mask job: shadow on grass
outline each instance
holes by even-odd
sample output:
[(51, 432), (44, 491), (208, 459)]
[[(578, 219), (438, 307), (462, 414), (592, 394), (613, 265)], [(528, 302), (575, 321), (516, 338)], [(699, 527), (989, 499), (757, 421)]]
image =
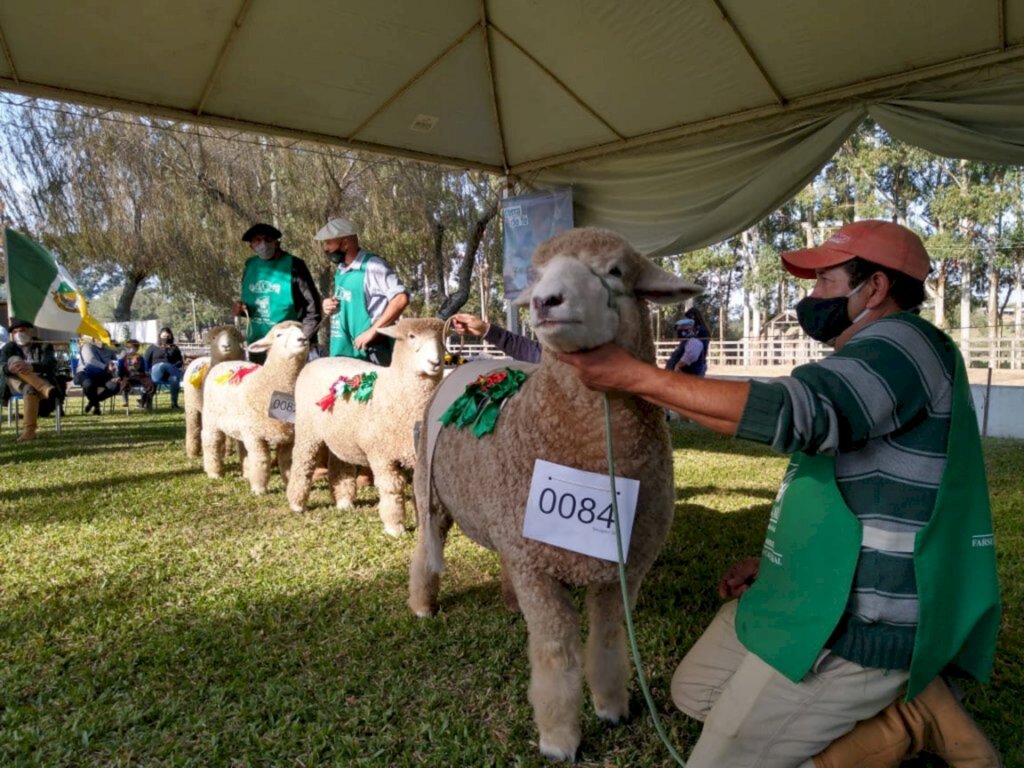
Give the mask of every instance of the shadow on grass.
[[(68, 493), (67, 488), (57, 485), (38, 487), (19, 487), (16, 491), (5, 493), (5, 500), (15, 502), (26, 500), (36, 500), (52, 496), (65, 497)], [(71, 509), (51, 508), (39, 510), (23, 515), (7, 515), (7, 519), (17, 519), (21, 522), (30, 522), (37, 518), (41, 518), (48, 522), (60, 521), (69, 517), (79, 517), (81, 512)], [(75, 482), (76, 494), (86, 494), (91, 491), (114, 490), (124, 482), (123, 477), (116, 477)], [(150, 483), (191, 476), (200, 470), (185, 468), (181, 469), (146, 473), (145, 482)]]

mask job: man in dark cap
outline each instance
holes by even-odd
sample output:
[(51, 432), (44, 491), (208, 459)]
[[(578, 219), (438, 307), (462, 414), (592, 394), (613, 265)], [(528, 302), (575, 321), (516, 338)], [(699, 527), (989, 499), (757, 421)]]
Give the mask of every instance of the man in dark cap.
[(288, 320), (295, 320), (301, 323), (308, 339), (313, 337), (321, 321), (321, 298), (306, 264), (303, 260), (281, 249), (280, 244), (282, 234), (277, 228), (265, 223), (256, 223), (243, 234), (242, 240), (248, 243), (254, 255), (247, 260), (243, 273), (241, 299), (234, 303), (233, 314), (237, 316), (247, 311), (249, 319), (247, 339), (250, 343), (263, 337), (277, 323)]

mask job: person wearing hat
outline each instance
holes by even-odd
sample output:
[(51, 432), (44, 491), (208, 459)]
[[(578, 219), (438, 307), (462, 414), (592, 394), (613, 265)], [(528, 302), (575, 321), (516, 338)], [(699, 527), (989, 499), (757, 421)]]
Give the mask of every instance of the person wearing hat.
[(702, 322), (698, 323), (699, 311), (692, 307), (684, 317), (674, 322), (674, 327), (680, 342), (666, 363), (666, 370), (690, 374), (703, 377), (707, 370), (707, 355), (709, 347), (709, 332)]
[(12, 395), (21, 395), (24, 403), (23, 427), (17, 441), (28, 441), (36, 438), (38, 417), (49, 415), (59, 406), (59, 401), (63, 396), (57, 377), (57, 362), (53, 345), (41, 343), (34, 336), (34, 325), (29, 321), (12, 319), (9, 328), (9, 340), (0, 347), (0, 397), (5, 406)]
[(931, 262), (920, 238), (906, 227), (883, 221), (862, 221), (844, 225), (822, 246), (782, 254), (783, 265), (794, 276), (815, 280), (813, 291), (795, 306), (800, 325), (808, 335), (835, 348), (831, 355), (776, 380), (742, 382), (677, 376), (639, 361), (614, 344), (561, 356), (593, 390), (629, 392), (720, 432), (764, 443), (794, 456), (772, 507), (762, 555), (736, 564), (720, 580), (719, 595), (728, 601), (678, 667), (671, 683), (675, 705), (705, 724), (687, 766), (746, 766), (822, 768), (895, 766), (919, 749), (937, 754), (953, 766), (998, 767), (998, 755), (940, 675), (955, 671), (986, 682), (991, 673), (1000, 613), (991, 513), (979, 434), (963, 360), (952, 339), (917, 314)]
[(390, 265), (382, 258), (361, 248), (357, 231), (352, 222), (342, 218), (333, 218), (316, 234), (315, 239), (323, 243), (323, 251), (336, 266), (334, 296), (323, 300), (323, 313), (330, 316), (330, 355), (360, 358), (384, 366), (390, 365), (393, 340), (378, 333), (378, 329), (392, 324), (397, 321), (409, 302), (408, 292)]
[(306, 264), (303, 260), (281, 249), (280, 244), (282, 234), (277, 228), (265, 223), (256, 223), (242, 235), (242, 240), (250, 245), (253, 255), (246, 262), (243, 273), (241, 298), (233, 304), (233, 315), (238, 316), (248, 312), (247, 342), (251, 343), (265, 336), (273, 326), (282, 321), (293, 320), (300, 322), (308, 339), (312, 340), (321, 322), (321, 298)]

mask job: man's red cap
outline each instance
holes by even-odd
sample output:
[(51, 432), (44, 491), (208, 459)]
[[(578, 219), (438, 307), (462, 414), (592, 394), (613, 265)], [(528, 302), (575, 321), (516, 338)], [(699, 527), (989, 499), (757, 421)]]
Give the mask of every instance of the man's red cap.
[(787, 252), (780, 255), (788, 272), (799, 278), (814, 279), (816, 275), (815, 270), (833, 267), (857, 257), (874, 264), (890, 268), (923, 282), (931, 270), (930, 260), (923, 243), (918, 235), (905, 227), (891, 222), (876, 220), (865, 220), (844, 225), (824, 243), (817, 247)]

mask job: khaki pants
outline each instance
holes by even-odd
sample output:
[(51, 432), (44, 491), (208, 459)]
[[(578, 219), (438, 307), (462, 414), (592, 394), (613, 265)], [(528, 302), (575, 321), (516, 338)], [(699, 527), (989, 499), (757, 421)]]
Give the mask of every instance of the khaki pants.
[(688, 768), (813, 768), (811, 758), (835, 740), (852, 729), (856, 723), (879, 712), (900, 694), (908, 677), (908, 671), (866, 668), (823, 651), (813, 668), (799, 684), (790, 681), (745, 648), (738, 640), (735, 629), (736, 600), (725, 604), (674, 673), (671, 690), (674, 703), (684, 712), (705, 724), (700, 737), (687, 763)]

